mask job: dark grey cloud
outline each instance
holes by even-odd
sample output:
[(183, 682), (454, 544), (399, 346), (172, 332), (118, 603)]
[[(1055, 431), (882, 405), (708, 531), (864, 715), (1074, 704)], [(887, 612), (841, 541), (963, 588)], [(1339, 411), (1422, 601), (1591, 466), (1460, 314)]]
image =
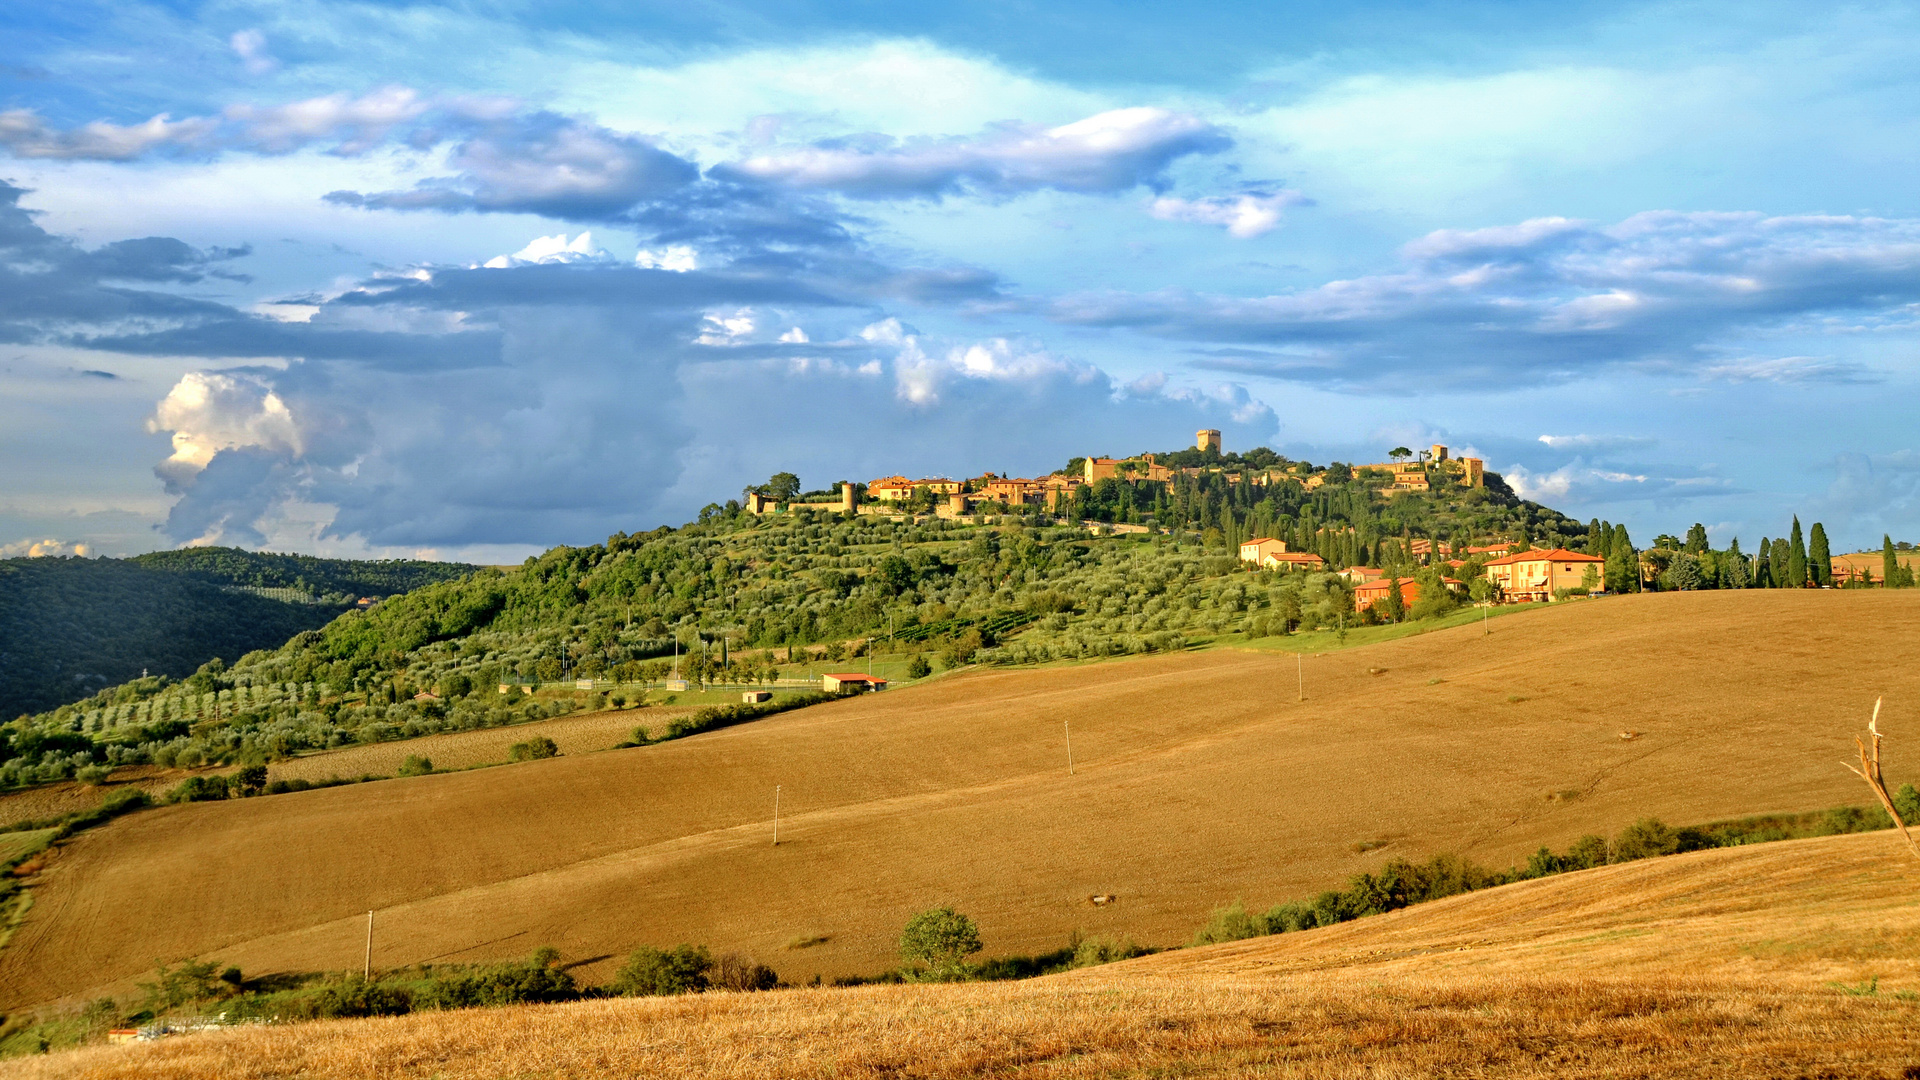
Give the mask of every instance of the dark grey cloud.
[(1726, 357), (1729, 342), (1747, 335), (1876, 325), (1910, 319), (1906, 306), (1920, 301), (1920, 221), (1829, 216), (1769, 217), (1753, 213), (1647, 212), (1606, 228), (1564, 219), (1541, 219), (1510, 227), (1438, 232), (1406, 246), (1400, 269), (1283, 294), (1247, 298), (1176, 290), (1149, 293), (1087, 293), (1055, 299), (1040, 306), (1061, 323), (1122, 328), (1207, 343), (1195, 366), (1243, 375), (1387, 390), (1439, 386), (1532, 385), (1624, 366), (1724, 380), (1860, 381), (1874, 376), (1855, 365), (1814, 357)]
[(187, 285), (212, 277), (235, 278), (222, 264), (248, 253), (246, 248), (201, 250), (169, 237), (119, 241), (89, 251), (70, 240), (47, 233), (19, 203), (26, 190), (0, 181), (0, 342), (23, 343), (46, 341), (86, 328), (163, 326), (234, 315), (227, 306), (176, 293), (132, 285)]

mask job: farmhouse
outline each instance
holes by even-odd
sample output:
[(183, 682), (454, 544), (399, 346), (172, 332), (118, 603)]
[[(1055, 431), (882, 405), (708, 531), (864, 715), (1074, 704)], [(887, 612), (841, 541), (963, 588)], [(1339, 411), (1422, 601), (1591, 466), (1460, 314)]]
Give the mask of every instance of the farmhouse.
[[(1356, 612), (1365, 611), (1379, 603), (1385, 602), (1391, 594), (1396, 579), (1382, 577), (1361, 583), (1355, 587), (1353, 597)], [(1419, 598), (1419, 583), (1409, 578), (1397, 579), (1403, 607), (1411, 607)]]
[(1587, 580), (1590, 570), (1596, 577), (1603, 572), (1605, 560), (1600, 557), (1558, 548), (1549, 550), (1529, 550), (1494, 559), (1485, 564), (1487, 578), (1497, 587), (1503, 600), (1510, 603), (1553, 600), (1556, 590), (1590, 587), (1593, 583)]
[(1269, 552), (1260, 560), (1262, 568), (1282, 571), (1297, 570), (1319, 570), (1324, 568), (1325, 562), (1320, 556), (1311, 553)]
[(1265, 556), (1270, 553), (1279, 554), (1289, 551), (1286, 542), (1275, 539), (1262, 537), (1248, 540), (1242, 543), (1239, 548), (1239, 557), (1243, 561), (1260, 565)]
[(845, 691), (862, 692), (884, 690), (887, 685), (887, 679), (861, 674), (825, 674), (821, 676), (823, 690), (830, 693)]

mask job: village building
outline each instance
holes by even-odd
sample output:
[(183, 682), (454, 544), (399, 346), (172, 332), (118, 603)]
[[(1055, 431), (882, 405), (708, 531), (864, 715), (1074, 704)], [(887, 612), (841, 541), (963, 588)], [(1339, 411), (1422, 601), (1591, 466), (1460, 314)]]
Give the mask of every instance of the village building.
[(1264, 569), (1285, 571), (1300, 570), (1322, 570), (1325, 566), (1325, 560), (1313, 553), (1270, 552), (1262, 557), (1260, 566)]
[(1604, 573), (1605, 560), (1601, 557), (1557, 548), (1548, 550), (1529, 550), (1494, 559), (1485, 564), (1485, 575), (1498, 589), (1503, 600), (1510, 603), (1552, 601), (1557, 591), (1588, 587), (1588, 570), (1597, 575)]
[[(1382, 576), (1362, 582), (1354, 588), (1354, 602), (1356, 612), (1367, 610), (1376, 604), (1384, 602), (1392, 594), (1393, 578)], [(1403, 610), (1409, 609), (1420, 599), (1421, 589), (1419, 582), (1410, 578), (1398, 579)], [(1442, 578), (1442, 584), (1449, 592), (1457, 594), (1464, 592), (1466, 587), (1464, 582), (1451, 578)]]
[(938, 497), (962, 492), (965, 486), (962, 482), (944, 478), (924, 478), (911, 481), (901, 474), (874, 480), (867, 485), (868, 495), (876, 501), (889, 502), (902, 502), (910, 500), (917, 489), (925, 488)]
[(846, 673), (842, 674), (822, 674), (821, 679), (822, 690), (833, 693), (845, 691), (862, 692), (884, 690), (888, 684), (886, 679), (863, 674)]
[(1365, 582), (1374, 580), (1385, 576), (1385, 571), (1380, 568), (1361, 566), (1350, 566), (1337, 572), (1338, 576), (1350, 582)]
[(1239, 557), (1243, 561), (1259, 565), (1268, 553), (1282, 554), (1288, 551), (1288, 543), (1275, 539), (1262, 537), (1251, 539), (1240, 544), (1239, 549)]

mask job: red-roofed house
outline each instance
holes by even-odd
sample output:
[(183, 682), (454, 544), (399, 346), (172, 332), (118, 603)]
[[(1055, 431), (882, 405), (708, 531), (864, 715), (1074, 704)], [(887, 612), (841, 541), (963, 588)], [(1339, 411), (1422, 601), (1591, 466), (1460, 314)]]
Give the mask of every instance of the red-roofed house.
[(1504, 602), (1551, 601), (1557, 590), (1583, 587), (1589, 567), (1604, 574), (1604, 558), (1557, 548), (1549, 550), (1529, 550), (1491, 560), (1484, 565), (1487, 578), (1497, 587)]
[[(1376, 604), (1385, 602), (1392, 593), (1394, 579), (1383, 577), (1358, 584), (1354, 590), (1354, 603), (1356, 612), (1366, 611)], [(1398, 578), (1403, 609), (1410, 608), (1419, 599), (1419, 583), (1411, 578)]]
[(1270, 551), (1260, 559), (1262, 568), (1286, 571), (1295, 570), (1318, 570), (1324, 568), (1325, 562), (1320, 556), (1310, 553), (1274, 552)]
[(868, 675), (848, 673), (850, 674), (822, 674), (822, 690), (831, 693), (843, 691), (871, 691), (884, 690), (888, 684), (886, 679)]

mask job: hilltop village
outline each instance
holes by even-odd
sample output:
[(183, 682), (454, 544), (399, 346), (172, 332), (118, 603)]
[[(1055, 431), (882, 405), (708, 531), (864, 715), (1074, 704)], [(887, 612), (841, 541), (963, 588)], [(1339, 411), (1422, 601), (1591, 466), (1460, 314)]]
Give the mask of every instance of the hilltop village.
[[(989, 472), (972, 478), (885, 476), (861, 484), (843, 480), (828, 491), (784, 499), (770, 485), (747, 490), (741, 510), (753, 516), (819, 509), (848, 514), (878, 514), (977, 523), (991, 516), (1037, 512), (1077, 520), (1097, 532), (1172, 532), (1157, 513), (1137, 513), (1138, 505), (1177, 498), (1183, 489), (1214, 485), (1245, 492), (1254, 504), (1288, 486), (1300, 496), (1353, 481), (1386, 499), (1409, 493), (1486, 491), (1489, 476), (1483, 458), (1455, 455), (1440, 443), (1419, 451), (1396, 447), (1384, 463), (1322, 466), (1284, 459), (1263, 448), (1243, 457), (1225, 454), (1220, 430), (1200, 429), (1192, 449), (1168, 454), (1145, 453), (1125, 458), (1091, 455), (1071, 460), (1065, 468), (1040, 477), (1008, 477)], [(1235, 538), (1240, 560), (1262, 570), (1336, 571), (1352, 589), (1356, 613), (1381, 605), (1410, 609), (1419, 599), (1423, 583), (1410, 575), (1414, 567), (1441, 566), (1448, 572), (1432, 581), (1459, 596), (1518, 603), (1600, 591), (1604, 558), (1559, 547), (1533, 551), (1525, 539), (1490, 538), (1488, 543), (1452, 542), (1414, 535), (1409, 526), (1397, 552), (1374, 545), (1371, 553), (1394, 570), (1363, 564), (1364, 544), (1327, 543), (1323, 536), (1283, 539), (1265, 535)], [(1118, 502), (1127, 508), (1118, 518), (1097, 511)], [(1473, 590), (1455, 572), (1488, 584)]]

